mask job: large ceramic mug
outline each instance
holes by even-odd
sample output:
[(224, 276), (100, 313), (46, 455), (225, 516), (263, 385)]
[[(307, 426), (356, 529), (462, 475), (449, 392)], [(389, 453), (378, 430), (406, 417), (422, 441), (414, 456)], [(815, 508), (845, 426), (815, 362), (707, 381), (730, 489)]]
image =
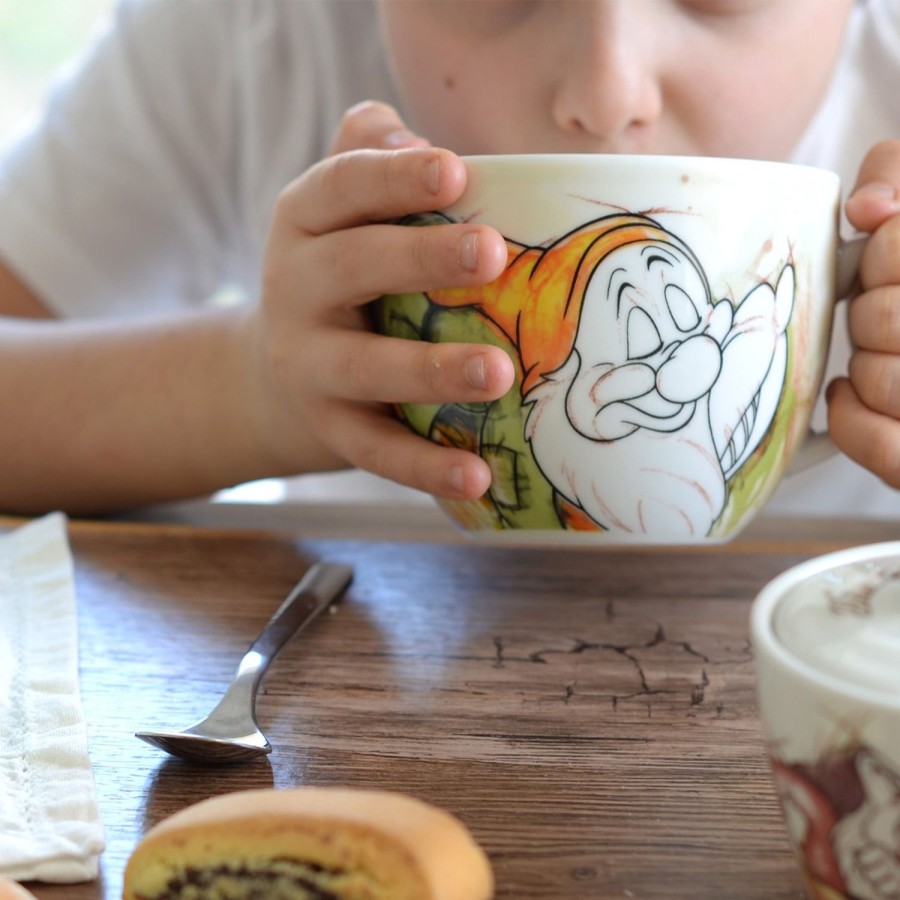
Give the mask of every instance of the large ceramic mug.
[(400, 405), (397, 413), (420, 435), (479, 453), (492, 467), (490, 492), (475, 502), (438, 501), (460, 527), (480, 537), (646, 544), (716, 542), (732, 538), (761, 509), (791, 462), (807, 464), (820, 449), (807, 439), (811, 412), (822, 381), (835, 304), (854, 280), (857, 253), (842, 254), (838, 228), (841, 183), (830, 171), (779, 163), (706, 158), (607, 155), (466, 157), (468, 180), (463, 197), (448, 210), (407, 220), (412, 226), (454, 221), (486, 223), (498, 229), (509, 243), (506, 272), (488, 286), (382, 297), (374, 306), (375, 327), (383, 333), (422, 340), (490, 342), (506, 349), (516, 365), (516, 385), (503, 399), (486, 404)]
[(848, 549), (812, 560), (784, 573), (765, 587), (754, 603), (751, 625), (757, 669), (760, 709), (768, 741), (768, 751), (788, 830), (812, 898), (822, 900), (896, 900), (900, 895), (900, 542)]

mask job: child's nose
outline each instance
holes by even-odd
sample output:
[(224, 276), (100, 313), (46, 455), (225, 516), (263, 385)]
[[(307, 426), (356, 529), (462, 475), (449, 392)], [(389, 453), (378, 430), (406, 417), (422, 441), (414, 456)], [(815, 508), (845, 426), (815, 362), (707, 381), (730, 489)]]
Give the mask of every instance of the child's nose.
[(557, 126), (572, 135), (609, 141), (653, 124), (663, 111), (662, 95), (653, 60), (653, 28), (635, 0), (584, 0), (571, 6), (577, 13), (571, 16), (566, 35), (567, 47), (559, 69), (560, 75), (554, 96), (553, 113)]

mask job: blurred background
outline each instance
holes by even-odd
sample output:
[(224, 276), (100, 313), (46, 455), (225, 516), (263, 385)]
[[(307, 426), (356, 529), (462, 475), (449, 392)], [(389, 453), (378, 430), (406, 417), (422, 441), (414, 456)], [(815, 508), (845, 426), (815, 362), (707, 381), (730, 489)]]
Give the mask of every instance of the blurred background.
[(83, 49), (112, 10), (113, 0), (0, 0), (0, 142), (5, 141), (10, 135), (42, 101), (54, 73)]
[[(86, 49), (112, 13), (116, 0), (0, 0), (0, 144), (5, 143), (40, 107), (54, 77), (68, 63), (76, 58)], [(343, 472), (290, 480), (268, 479), (220, 492), (214, 498), (216, 505), (251, 504), (271, 505), (290, 500), (334, 503), (343, 501), (382, 503), (386, 500), (400, 498), (407, 502), (432, 502), (426, 496), (360, 472)]]

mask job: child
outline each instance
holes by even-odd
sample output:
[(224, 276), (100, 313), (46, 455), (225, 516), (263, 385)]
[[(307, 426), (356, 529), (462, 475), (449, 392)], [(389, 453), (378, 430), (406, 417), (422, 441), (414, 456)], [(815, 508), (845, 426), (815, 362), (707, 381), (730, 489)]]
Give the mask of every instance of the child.
[[(897, 0), (483, 0), (339, 0), (198, 2), (122, 0), (111, 30), (55, 92), (41, 121), (9, 148), (0, 168), (0, 327), (1, 509), (30, 513), (58, 507), (81, 515), (200, 494), (246, 480), (355, 466), (446, 498), (479, 496), (491, 477), (483, 460), (465, 451), (429, 444), (392, 419), (387, 403), (482, 401), (502, 396), (514, 379), (510, 360), (496, 347), (399, 342), (366, 331), (363, 304), (382, 293), (488, 283), (502, 271), (506, 251), (499, 233), (465, 223), (418, 230), (388, 224), (404, 214), (444, 207), (462, 192), (466, 173), (457, 153), (538, 152), (644, 152), (788, 159), (834, 168), (856, 189), (845, 210), (852, 226), (872, 233), (862, 264), (863, 294), (853, 302), (850, 325), (856, 348), (848, 373), (829, 389), (829, 425), (835, 441), (852, 461), (841, 457), (785, 485), (780, 508), (802, 510), (805, 497), (843, 513), (900, 512), (900, 504), (881, 482), (900, 484), (900, 328), (891, 314), (900, 282), (899, 144), (880, 143), (898, 132), (900, 100), (893, 86), (900, 66), (900, 11)], [(205, 300), (226, 286), (240, 290), (242, 303), (210, 305)], [(833, 361), (846, 371), (848, 350)]]

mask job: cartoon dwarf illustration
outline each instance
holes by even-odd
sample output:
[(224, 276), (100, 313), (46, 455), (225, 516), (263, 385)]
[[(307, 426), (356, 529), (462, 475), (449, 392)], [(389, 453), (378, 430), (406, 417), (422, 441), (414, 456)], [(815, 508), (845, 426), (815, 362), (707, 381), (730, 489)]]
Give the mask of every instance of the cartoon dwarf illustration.
[(759, 283), (739, 304), (713, 298), (702, 266), (686, 243), (645, 215), (612, 215), (591, 222), (546, 247), (524, 247), (508, 241), (510, 256), (504, 275), (486, 287), (433, 291), (427, 296), (445, 307), (472, 307), (516, 347), (522, 372), (522, 403), (531, 406), (525, 432), (540, 470), (572, 511), (569, 515), (622, 535), (657, 533), (691, 538), (707, 534), (724, 508), (727, 483), (757, 447), (771, 425), (784, 384), (788, 347), (785, 333), (794, 303), (794, 272), (788, 263), (774, 285)]

